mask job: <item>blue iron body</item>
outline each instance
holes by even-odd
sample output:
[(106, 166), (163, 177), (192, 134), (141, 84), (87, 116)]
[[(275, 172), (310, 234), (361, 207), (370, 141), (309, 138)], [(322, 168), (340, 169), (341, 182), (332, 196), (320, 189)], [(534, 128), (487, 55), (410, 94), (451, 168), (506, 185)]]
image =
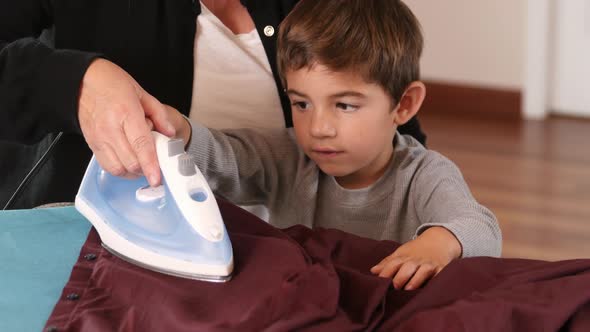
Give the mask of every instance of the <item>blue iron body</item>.
[[(165, 172), (163, 172), (163, 191), (158, 198), (147, 201), (137, 199), (137, 191), (149, 188), (146, 178), (126, 179), (114, 176), (103, 170), (93, 156), (76, 197), (76, 207), (93, 225), (97, 230), (105, 248), (125, 260), (149, 269), (163, 273), (193, 279), (224, 282), (230, 279), (233, 268), (233, 255), (231, 243), (224, 225), (221, 222), (222, 232), (218, 240), (212, 241), (204, 237), (193, 225), (209, 221), (204, 219), (212, 215), (221, 217), (214, 197), (206, 183), (202, 183), (199, 188), (206, 188), (191, 199), (179, 204), (173, 195)], [(200, 215), (191, 215), (182, 204), (203, 205), (207, 212)]]

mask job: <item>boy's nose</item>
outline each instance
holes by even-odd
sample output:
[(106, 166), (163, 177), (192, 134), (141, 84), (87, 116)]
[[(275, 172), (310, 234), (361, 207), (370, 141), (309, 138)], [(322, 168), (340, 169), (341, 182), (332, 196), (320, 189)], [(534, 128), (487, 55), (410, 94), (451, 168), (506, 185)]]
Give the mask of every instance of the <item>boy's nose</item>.
[(336, 128), (333, 124), (333, 120), (328, 112), (320, 110), (316, 110), (312, 116), (311, 120), (310, 131), (311, 136), (318, 138), (327, 137), (331, 137), (335, 136), (336, 132)]

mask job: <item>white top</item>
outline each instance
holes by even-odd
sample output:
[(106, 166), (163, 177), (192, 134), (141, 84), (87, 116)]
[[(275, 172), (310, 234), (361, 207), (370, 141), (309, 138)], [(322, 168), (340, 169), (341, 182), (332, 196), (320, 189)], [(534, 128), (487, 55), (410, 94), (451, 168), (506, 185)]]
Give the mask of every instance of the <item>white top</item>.
[(192, 104), (189, 117), (194, 120), (208, 127), (215, 128), (280, 128), (285, 126), (281, 104), (273, 75), (259, 35), (255, 29), (249, 33), (236, 35), (229, 29), (212, 13), (201, 3), (202, 12), (197, 19), (197, 30), (194, 49), (195, 71), (194, 76)]

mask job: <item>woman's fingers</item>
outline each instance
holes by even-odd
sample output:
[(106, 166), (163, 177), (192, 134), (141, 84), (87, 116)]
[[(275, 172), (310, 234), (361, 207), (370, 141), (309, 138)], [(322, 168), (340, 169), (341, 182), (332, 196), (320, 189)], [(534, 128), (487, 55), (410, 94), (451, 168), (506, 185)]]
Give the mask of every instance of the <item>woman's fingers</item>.
[[(165, 109), (157, 100), (142, 89), (133, 78), (118, 66), (104, 59), (97, 59), (89, 66), (83, 80), (80, 94), (78, 116), (81, 129), (89, 146), (93, 151), (99, 163), (105, 170), (114, 175), (127, 177), (142, 173), (147, 177), (150, 185), (154, 186), (160, 183), (160, 171), (151, 130), (152, 125), (159, 126), (164, 126), (165, 116)], [(149, 112), (144, 111), (143, 103), (149, 108)], [(146, 116), (152, 123), (146, 122)]]

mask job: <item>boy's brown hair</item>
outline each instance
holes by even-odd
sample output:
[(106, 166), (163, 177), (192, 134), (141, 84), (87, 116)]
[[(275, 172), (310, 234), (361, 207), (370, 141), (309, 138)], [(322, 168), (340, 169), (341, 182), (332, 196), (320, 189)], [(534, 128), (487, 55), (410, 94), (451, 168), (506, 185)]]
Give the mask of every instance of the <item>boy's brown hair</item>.
[(277, 64), (283, 85), (286, 88), (285, 73), (289, 70), (297, 70), (320, 63), (333, 71), (347, 71), (361, 75), (366, 82), (378, 84), (388, 92), (395, 103), (399, 102), (405, 90), (410, 83), (419, 79), (419, 61), (423, 47), (423, 38), (419, 22), (408, 7), (399, 0), (302, 0), (285, 19), (279, 28)]

